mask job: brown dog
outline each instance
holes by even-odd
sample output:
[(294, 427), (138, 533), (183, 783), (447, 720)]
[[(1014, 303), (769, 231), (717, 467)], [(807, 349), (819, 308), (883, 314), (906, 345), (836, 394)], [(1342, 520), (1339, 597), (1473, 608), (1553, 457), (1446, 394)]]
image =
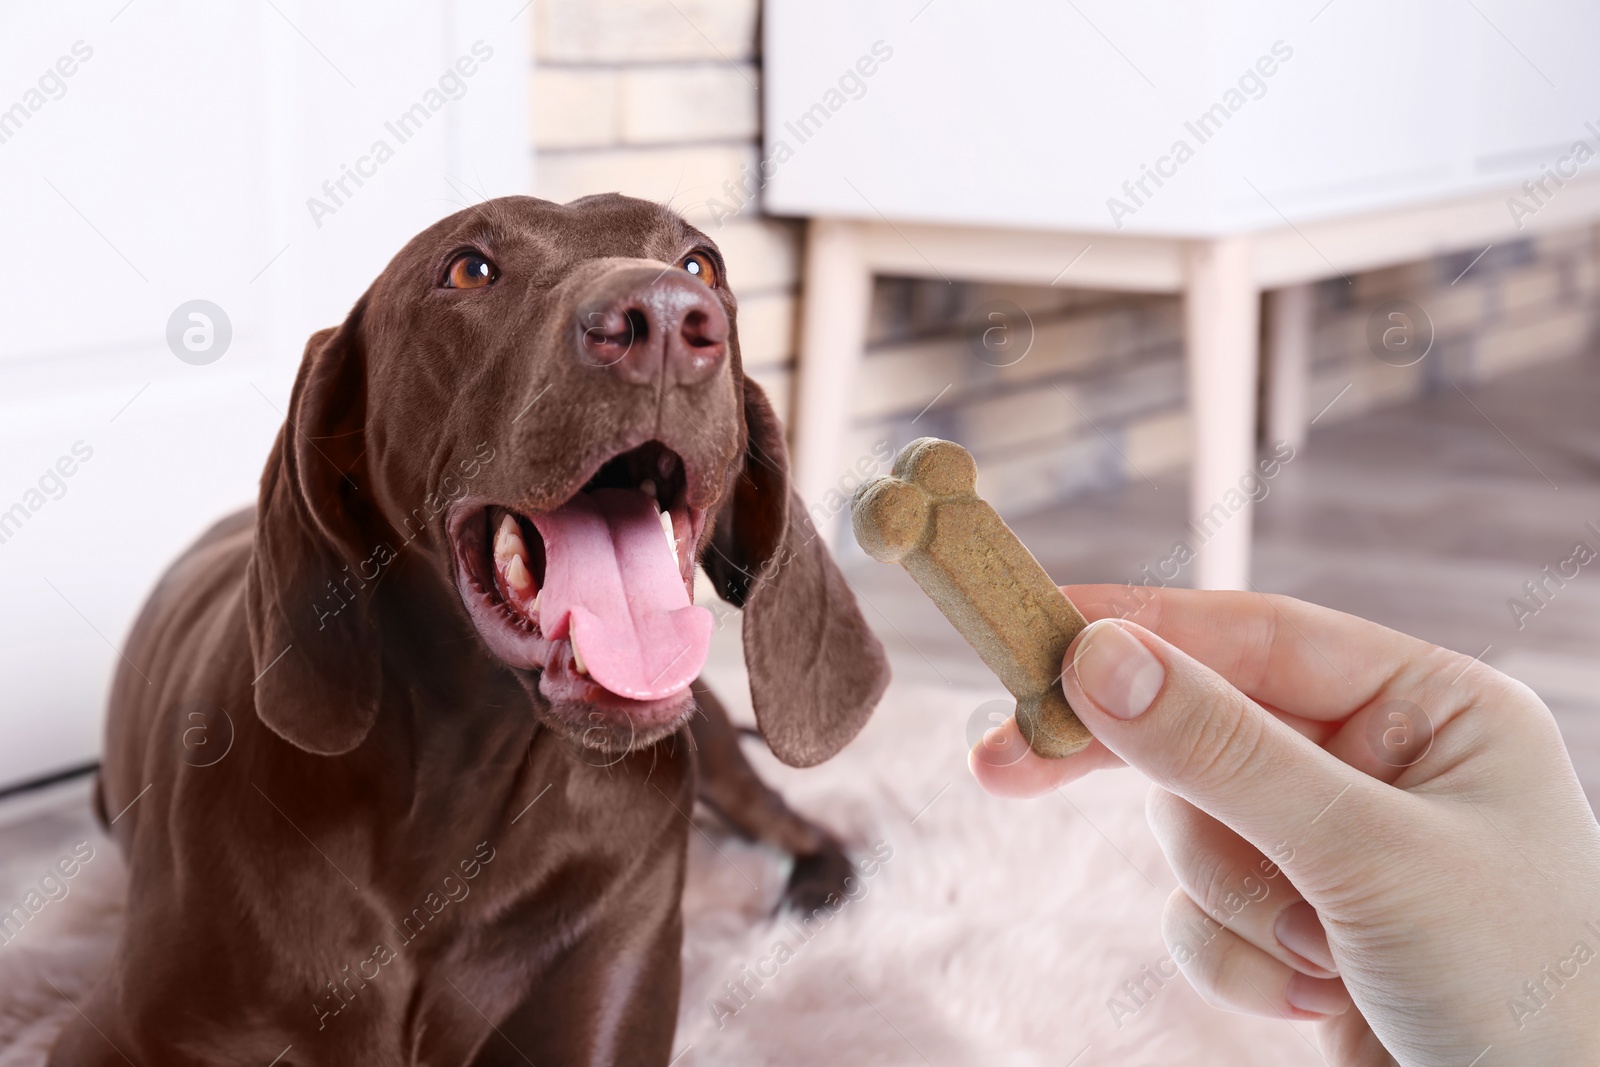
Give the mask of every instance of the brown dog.
[(788, 811), (754, 776), (720, 707), (699, 684), (712, 618), (689, 600), (697, 560), (725, 599), (744, 608), (743, 637), (757, 721), (774, 753), (795, 766), (827, 759), (859, 730), (887, 683), (886, 660), (788, 483), (782, 431), (762, 391), (741, 372), (733, 299), (714, 243), (663, 207), (610, 194), (560, 205), (522, 197), (491, 201), (438, 222), (405, 246), (340, 325), (310, 339), (255, 510), (219, 522), (166, 574), (135, 625), (112, 696), (100, 796), (131, 869), (126, 926), (112, 970), (53, 1052), (57, 1066), (667, 1064), (678, 1006), (681, 904), (690, 811), (698, 793), (741, 831), (799, 853), (791, 894), (812, 903), (850, 871), (830, 837)]

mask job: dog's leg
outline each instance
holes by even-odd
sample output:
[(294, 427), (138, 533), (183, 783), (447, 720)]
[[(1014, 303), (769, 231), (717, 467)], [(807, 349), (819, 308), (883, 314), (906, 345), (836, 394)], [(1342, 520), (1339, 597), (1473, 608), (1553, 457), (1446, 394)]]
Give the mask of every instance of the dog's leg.
[(553, 1064), (575, 1067), (667, 1067), (670, 1061), (681, 987), (682, 925), (677, 896), (661, 884), (661, 899), (671, 904), (670, 912), (640, 921), (604, 924), (570, 949), (516, 1010), (489, 1033), (470, 1067), (518, 1067)]
[[(82, 996), (73, 1006), (72, 1014), (56, 1039), (45, 1062), (48, 1067), (124, 1067), (129, 1061), (129, 1053), (135, 1056), (151, 1051), (147, 1044), (142, 1050), (135, 1036), (116, 1012), (107, 979), (102, 981), (86, 1001)], [(186, 1058), (162, 1060), (163, 1063), (190, 1064), (198, 1061)], [(149, 1060), (133, 1060), (143, 1067)]]
[(97, 1032), (87, 1020), (74, 1015), (67, 1023), (54, 1045), (47, 1063), (49, 1067), (119, 1067), (127, 1062), (110, 1040)]
[(725, 820), (743, 838), (780, 847), (792, 853), (796, 861), (784, 894), (784, 903), (806, 914), (822, 906), (830, 894), (843, 894), (846, 880), (854, 871), (839, 842), (826, 830), (795, 813), (775, 790), (768, 787), (757, 775), (739, 747), (739, 732), (731, 723), (722, 704), (700, 679), (692, 687), (700, 711), (690, 724), (697, 751), (699, 800)]
[[(693, 786), (688, 759), (668, 757), (653, 767), (649, 758), (632, 762), (648, 769), (650, 787), (636, 779), (640, 801), (630, 812), (637, 817), (624, 831), (552, 875), (548, 900), (525, 903), (524, 917), (509, 922), (496, 940), (512, 944), (531, 918), (540, 919), (538, 942), (530, 953), (551, 957), (528, 981), (520, 1004), (482, 1035), (483, 1042), (470, 1067), (547, 1067), (665, 1067), (674, 1062), (672, 1044), (680, 1002), (683, 926), (681, 902), (690, 828), (682, 813), (689, 810)], [(551, 954), (553, 928), (574, 932), (571, 943)], [(609, 901), (603, 912), (578, 920), (593, 900)], [(476, 1029), (477, 1020), (463, 1012), (460, 1017)], [(460, 1062), (441, 1058), (427, 1062)]]

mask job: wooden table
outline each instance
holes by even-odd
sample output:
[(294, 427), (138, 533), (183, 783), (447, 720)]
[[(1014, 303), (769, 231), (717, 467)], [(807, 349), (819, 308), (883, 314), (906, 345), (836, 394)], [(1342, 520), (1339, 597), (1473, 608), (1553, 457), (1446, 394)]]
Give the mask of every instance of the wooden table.
[[(1398, 6), (1322, 0), (1202, 0), (1141, 6), (1110, 1), (870, 4), (841, 0), (766, 0), (763, 7), (763, 156), (758, 177), (765, 211), (811, 220), (795, 431), (800, 490), (814, 501), (841, 473), (837, 455), (866, 324), (870, 278), (877, 273), (1185, 294), (1189, 392), (1195, 427), (1191, 512), (1198, 518), (1250, 469), (1256, 424), (1258, 293), (1272, 292), (1267, 418), (1269, 437), (1304, 437), (1311, 282), (1487, 245), (1600, 218), (1599, 68), (1586, 48), (1600, 33), (1600, 6), (1569, 0), (1528, 0), (1523, 4), (1421, 0)], [(1205, 543), (1198, 562), (1199, 585), (1242, 587), (1249, 577), (1250, 525), (1247, 510)], [(1538, 207), (1519, 221), (1507, 201), (1514, 194)], [(1545, 183), (1545, 194), (1530, 198), (1524, 183)]]
[[(1204, 238), (1051, 231), (818, 217), (810, 220), (793, 431), (796, 485), (806, 500), (818, 500), (837, 480), (858, 365), (863, 355), (872, 280), (875, 275), (958, 277), (965, 280), (1051, 285), (1071, 262), (1067, 278), (1074, 287), (1184, 295), (1188, 394), (1195, 427), (1189, 514), (1197, 521), (1254, 466), (1258, 387), (1258, 296), (1270, 292), (1266, 437), (1303, 445), (1308, 425), (1307, 393), (1313, 282), (1457, 251), (1469, 251), (1546, 231), (1594, 224), (1600, 217), (1600, 179), (1571, 181), (1519, 230), (1505, 204), (1513, 188), (1387, 211)], [(1200, 588), (1247, 588), (1250, 574), (1251, 527), (1249, 502), (1198, 549), (1195, 577)]]

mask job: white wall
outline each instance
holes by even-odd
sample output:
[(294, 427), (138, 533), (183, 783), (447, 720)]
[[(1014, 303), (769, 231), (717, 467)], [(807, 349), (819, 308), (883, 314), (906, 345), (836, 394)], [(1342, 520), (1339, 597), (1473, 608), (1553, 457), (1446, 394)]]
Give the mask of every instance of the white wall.
[[(520, 0), (405, 0), (331, 5), (285, 0), (243, 5), (168, 5), (144, 0), (107, 0), (70, 5), (6, 5), (0, 12), (0, 350), (0, 516), (20, 504), (0, 543), (0, 785), (97, 757), (106, 686), (132, 616), (161, 568), (213, 519), (250, 501), (308, 333), (336, 322), (402, 243), (424, 225), (475, 200), (531, 189), (527, 117), (529, 19)], [(232, 320), (232, 344), (217, 361), (198, 366), (178, 359), (165, 341), (169, 315), (194, 298), (212, 301)], [(384, 126), (416, 103), (438, 105), (404, 144)], [(349, 165), (371, 173), (335, 205), (321, 187)], [(47, 473), (76, 447), (93, 455), (58, 481)], [(386, 163), (362, 162), (380, 139), (394, 151)], [(314, 196), (335, 209), (317, 219), (306, 204)]]

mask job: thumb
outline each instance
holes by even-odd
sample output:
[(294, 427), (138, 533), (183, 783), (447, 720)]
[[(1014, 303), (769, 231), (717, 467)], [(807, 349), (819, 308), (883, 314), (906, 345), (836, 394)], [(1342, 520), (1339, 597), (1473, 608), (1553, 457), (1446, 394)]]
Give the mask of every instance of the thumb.
[(1163, 788), (1184, 798), (1236, 831), (1291, 875), (1304, 892), (1315, 885), (1348, 878), (1352, 863), (1362, 862), (1352, 847), (1368, 835), (1377, 810), (1393, 791), (1344, 763), (1254, 702), (1216, 673), (1147, 630), (1125, 620), (1104, 619), (1084, 628), (1067, 652), (1062, 682), (1066, 697), (1082, 721), (1104, 745)]

